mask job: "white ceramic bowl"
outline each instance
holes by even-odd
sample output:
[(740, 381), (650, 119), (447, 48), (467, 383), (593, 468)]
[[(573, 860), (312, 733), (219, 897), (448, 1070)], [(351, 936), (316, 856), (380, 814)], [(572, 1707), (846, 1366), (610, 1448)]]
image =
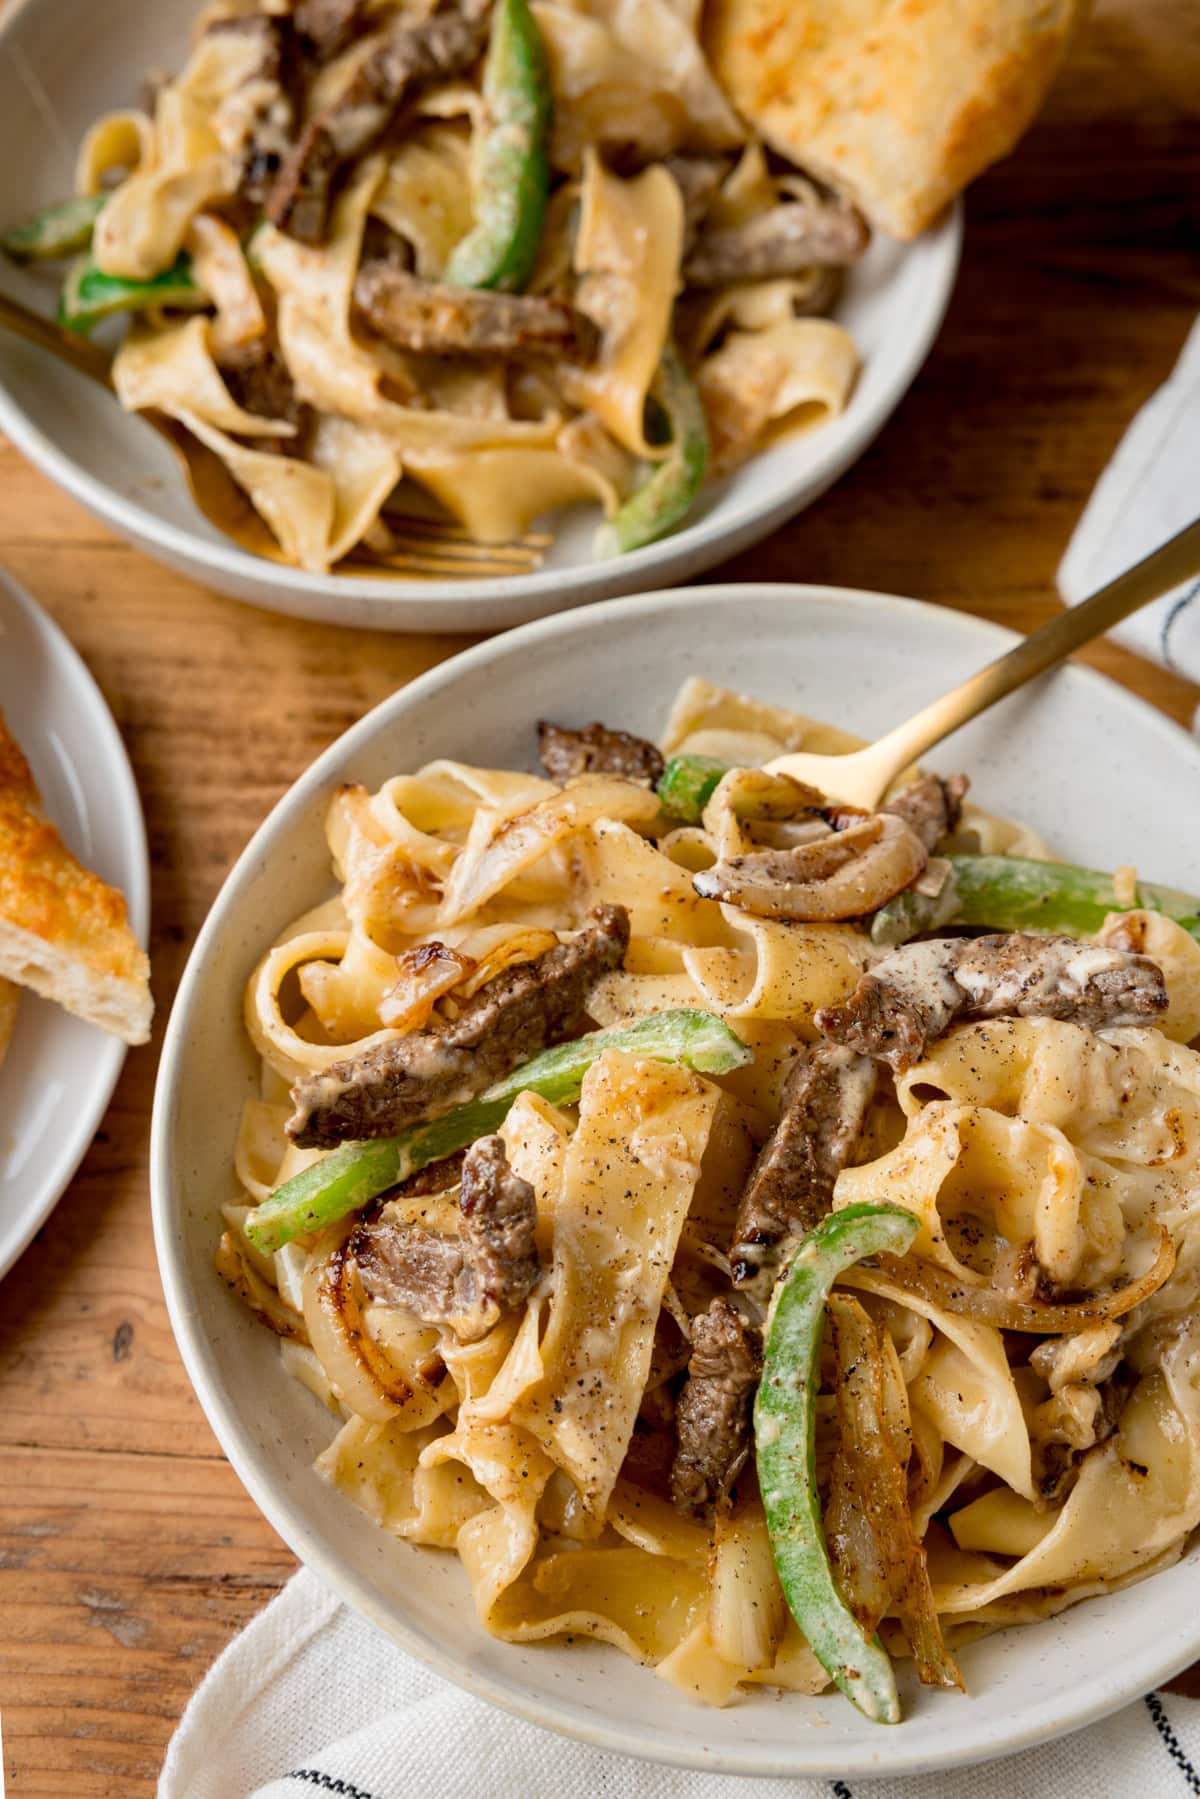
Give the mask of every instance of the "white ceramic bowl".
[[(955, 207), (942, 224), (909, 246), (879, 238), (851, 277), (839, 314), (861, 349), (864, 367), (846, 412), (829, 426), (783, 442), (707, 492), (690, 523), (670, 538), (624, 557), (597, 562), (590, 555), (597, 511), (580, 507), (561, 517), (547, 563), (533, 575), (449, 582), (309, 574), (258, 558), (232, 545), (193, 506), (170, 447), (88, 380), (15, 339), (0, 334), (0, 427), (40, 469), (111, 527), (161, 561), (210, 587), (281, 613), (366, 627), (402, 630), (497, 630), (590, 600), (688, 578), (754, 542), (812, 501), (862, 454), (909, 388), (938, 331), (958, 268), (962, 213)], [(75, 152), (86, 127), (99, 113), (135, 101), (146, 68), (179, 68), (199, 0), (123, 0), (120, 5), (84, 7), (67, 0), (26, 0), (9, 11), (0, 30), (0, 221), (14, 221), (72, 189)], [(0, 285), (27, 304), (52, 312), (58, 291), (54, 273), (20, 271), (0, 261)]]
[[(195, 946), (167, 1033), (155, 1106), (151, 1162), (155, 1239), (176, 1336), (200, 1400), (229, 1458), (276, 1529), (332, 1588), (404, 1646), (466, 1688), (527, 1718), (611, 1749), (708, 1770), (776, 1775), (912, 1772), (995, 1756), (1083, 1725), (1147, 1690), (1200, 1654), (1200, 1563), (1194, 1550), (1171, 1572), (1048, 1621), (970, 1645), (961, 1658), (971, 1697), (927, 1691), (904, 1678), (905, 1723), (888, 1731), (869, 1725), (841, 1697), (755, 1696), (723, 1711), (702, 1710), (615, 1652), (590, 1644), (509, 1647), (482, 1634), (458, 1563), (388, 1537), (311, 1472), (310, 1461), (332, 1435), (328, 1413), (282, 1373), (274, 1340), (230, 1296), (211, 1269), (221, 1203), (233, 1195), (232, 1152), (242, 1100), (256, 1089), (258, 1066), (241, 1026), (242, 988), (262, 949), (299, 911), (333, 891), (321, 824), (328, 795), (339, 781), (379, 782), (439, 755), (504, 766), (532, 766), (538, 716), (578, 723), (597, 717), (637, 732), (656, 733), (678, 681), (691, 672), (875, 735), (1011, 645), (1011, 634), (965, 615), (898, 599), (834, 589), (720, 585), (614, 602), (526, 627), (463, 654), (392, 696), (327, 751), (277, 806), (231, 873)], [(1064, 855), (1105, 867), (1133, 861), (1149, 876), (1200, 891), (1200, 833), (1195, 830), (1200, 747), (1159, 714), (1086, 668), (1070, 666), (971, 726), (934, 759), (945, 769), (969, 768), (981, 804), (1028, 819)]]
[[(149, 864), (138, 792), (121, 736), (93, 676), (61, 630), (22, 588), (0, 570), (0, 707), (30, 762), (47, 810), (73, 851), (126, 896), (132, 930), (144, 947), (149, 923)], [(53, 1209), (78, 1167), (104, 1114), (127, 1053), (123, 1042), (28, 991), (21, 995), (14, 1035), (0, 1071), (0, 1276), (4, 1275)]]

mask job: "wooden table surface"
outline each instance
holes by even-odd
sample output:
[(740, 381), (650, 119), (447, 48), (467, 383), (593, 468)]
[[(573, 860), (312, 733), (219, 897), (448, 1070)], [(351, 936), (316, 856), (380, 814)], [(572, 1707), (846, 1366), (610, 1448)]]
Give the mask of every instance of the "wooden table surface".
[[(0, 1287), (0, 1702), (9, 1792), (15, 1796), (150, 1795), (167, 1741), (190, 1692), (214, 1656), (288, 1578), (295, 1564), (228, 1468), (192, 1394), (174, 1345), (156, 1270), (148, 1215), (147, 1150), (157, 1047), (183, 961), (221, 880), (256, 824), (318, 752), (383, 696), (463, 645), (463, 638), (366, 635), (272, 617), (204, 592), (116, 541), (3, 445), (0, 449), (0, 558), (64, 626), (96, 674), (129, 745), (145, 808), (153, 866), (154, 1046), (131, 1053), (104, 1126), (53, 1218)], [(1172, 0), (1102, 0), (1043, 117), (1016, 154), (970, 194), (963, 274), (942, 336), (915, 388), (866, 458), (810, 512), (712, 577), (810, 581), (901, 591), (1031, 630), (1053, 611), (1053, 573), (1076, 516), (1132, 413), (1167, 374), (1200, 303), (1200, 13)], [(1197, 688), (1105, 644), (1087, 658), (1184, 723), (1200, 701)]]

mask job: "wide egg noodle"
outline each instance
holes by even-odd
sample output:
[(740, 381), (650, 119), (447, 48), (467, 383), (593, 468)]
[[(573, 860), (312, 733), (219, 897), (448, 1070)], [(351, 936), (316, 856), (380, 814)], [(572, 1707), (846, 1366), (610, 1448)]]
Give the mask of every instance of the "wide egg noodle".
[(369, 203), (370, 215), (379, 219), (413, 248), (416, 274), (424, 280), (437, 280), (457, 242), (468, 233), (473, 223), (471, 187), (471, 135), (455, 121), (432, 121), (419, 127), (388, 159), (385, 172)]
[(134, 331), (122, 344), (113, 359), (112, 376), (118, 399), (127, 411), (156, 409), (176, 418), (198, 420), (218, 432), (284, 440), (295, 436), (295, 424), (249, 412), (235, 402), (212, 355), (213, 320), (199, 315), (155, 332)]
[(403, 354), (374, 338), (370, 350), (351, 330), (353, 289), (360, 260), (365, 223), (386, 172), (385, 159), (378, 154), (362, 162), (332, 208), (326, 243), (319, 246), (306, 245), (267, 225), (256, 236), (256, 256), (277, 298), (277, 326), (281, 350), (299, 396), (320, 411), (349, 419), (384, 436), (403, 458), (408, 449), (460, 449), (492, 444), (552, 444), (559, 420), (525, 421), (497, 417), (491, 408), (484, 414), (448, 411), (436, 405), (405, 405), (386, 397), (381, 387), (386, 379), (396, 388), (420, 391), (410, 362)]
[[(426, 1467), (459, 1459), (497, 1504), (470, 1521), (456, 1541), (483, 1620), (496, 1633), (519, 1641), (575, 1629), (655, 1659), (668, 1652), (698, 1606), (705, 1582), (699, 1532), (691, 1534), (692, 1559), (678, 1562), (644, 1548), (579, 1550), (570, 1559), (552, 1553), (533, 1560), (538, 1542), (537, 1504), (555, 1466), (568, 1475), (591, 1514), (603, 1520), (637, 1414), (672, 1252), (695, 1185), (716, 1094), (686, 1071), (608, 1053), (585, 1079), (578, 1129), (568, 1138), (561, 1118), (528, 1105), (505, 1129), (514, 1166), (534, 1181), (539, 1198), (558, 1187), (551, 1216), (555, 1273), (547, 1325), (539, 1346), (530, 1307), (488, 1389), (463, 1401), (454, 1433), (432, 1440), (421, 1454)], [(644, 1590), (669, 1583), (676, 1597), (647, 1617)]]
[(335, 416), (319, 417), (313, 432), (309, 453), (314, 466), (326, 472), (333, 486), (333, 512), (324, 560), (326, 567), (336, 563), (360, 542), (376, 522), (385, 503), (400, 479), (403, 467), (400, 454), (387, 437), (352, 420)]
[(579, 1126), (566, 1152), (562, 1196), (554, 1219), (555, 1286), (542, 1354), (546, 1372), (542, 1383), (513, 1412), (579, 1488), (586, 1511), (603, 1517), (629, 1441), (645, 1383), (656, 1323), (675, 1249), (691, 1201), (716, 1106), (716, 1090), (681, 1067), (647, 1062), (611, 1050), (587, 1073), (581, 1098)]
[(1127, 1027), (1094, 1034), (1074, 1024), (1035, 1017), (961, 1026), (936, 1043), (923, 1061), (898, 1080), (898, 1098), (911, 1121), (918, 1122), (933, 1093), (969, 1107), (980, 1106), (1055, 1132), (1075, 1148), (1087, 1184), (1085, 1227), (1116, 1211), (1130, 1233), (1158, 1223), (1174, 1233), (1192, 1223), (1200, 1196), (1200, 1054), (1151, 1030)]
[(581, 876), (590, 904), (617, 895), (629, 911), (632, 931), (639, 938), (665, 938), (682, 945), (731, 944), (735, 941), (716, 906), (695, 893), (689, 873), (668, 862), (628, 824), (609, 816), (595, 821), (587, 839), (581, 846)]
[(533, 10), (547, 54), (555, 103), (551, 156), (555, 166), (568, 172), (578, 171), (588, 146), (617, 149), (635, 147), (643, 164), (685, 146), (699, 151), (737, 148), (745, 138), (744, 129), (706, 64), (698, 43), (697, 24), (666, 0), (534, 0)]
[(490, 1506), (489, 1496), (460, 1464), (423, 1466), (421, 1453), (444, 1432), (437, 1426), (412, 1432), (395, 1423), (372, 1424), (352, 1416), (315, 1463), (316, 1469), (383, 1528), (400, 1537), (426, 1545), (453, 1549), (465, 1524)]
[(691, 307), (684, 343), (690, 355), (697, 358), (714, 346), (715, 342), (728, 327), (742, 333), (767, 333), (776, 327), (793, 323), (822, 287), (823, 272), (815, 268), (799, 275), (732, 283), (704, 294)]
[(241, 242), (233, 228), (214, 215), (200, 212), (192, 219), (185, 243), (191, 259), (193, 278), (212, 301), (216, 316), (212, 324), (211, 343), (220, 352), (233, 352), (265, 338), (266, 316)]
[[(201, 37), (179, 78), (163, 84), (156, 97), (153, 157), (143, 149), (137, 169), (118, 187), (98, 218), (93, 237), (93, 256), (105, 275), (144, 281), (172, 266), (183, 245), (193, 217), (211, 203), (228, 197), (237, 186), (236, 158), (221, 141), (229, 138), (226, 109), (235, 105), (234, 97), (253, 75), (259, 51), (252, 37), (224, 32)], [(106, 150), (101, 139), (92, 148), (89, 178), (97, 172), (97, 156)], [(128, 153), (128, 129), (122, 129), (122, 151)]]
[(92, 196), (101, 193), (115, 174), (126, 176), (151, 169), (157, 156), (154, 122), (145, 111), (130, 109), (104, 114), (93, 123), (83, 139), (76, 163), (75, 190), (79, 195)]
[(218, 456), (275, 537), (286, 561), (310, 572), (326, 572), (330, 562), (329, 550), (337, 511), (337, 488), (327, 471), (302, 460), (250, 448), (215, 427), (189, 408), (180, 406), (175, 414), (208, 449)]
[(583, 501), (599, 501), (608, 516), (614, 512), (623, 496), (603, 467), (577, 452), (564, 426), (552, 447), (518, 445), (466, 449), (421, 449), (408, 451), (405, 465), (409, 474), (463, 524), (472, 538), (481, 543), (504, 543), (520, 536), (532, 523), (547, 512)]
[(1198, 1362), (1196, 1344), (1187, 1337), (1165, 1353), (1161, 1368), (1145, 1376), (1127, 1401), (1115, 1436), (1084, 1459), (1077, 1483), (1052, 1527), (1031, 1550), (995, 1578), (942, 1585), (937, 1594), (939, 1611), (966, 1614), (1023, 1590), (1065, 1588), (1098, 1578), (1108, 1581), (1130, 1574), (1180, 1542), (1200, 1521), (1200, 1405), (1197, 1392)]
[(636, 783), (601, 775), (584, 775), (516, 814), (481, 806), (474, 817), (468, 839), (447, 881), (438, 923), (452, 925), (490, 899), (555, 846), (601, 819), (615, 818), (647, 826), (658, 816), (658, 796)]
[(1033, 1498), (1029, 1431), (999, 1329), (960, 1317), (934, 1303), (908, 1292), (880, 1272), (856, 1268), (841, 1276), (842, 1284), (899, 1304), (926, 1318), (938, 1334), (922, 1361), (910, 1393), (912, 1405), (934, 1423), (942, 1437), (982, 1466), (990, 1469), (1018, 1493)]
[[(301, 971), (306, 963), (342, 967), (354, 938), (348, 931), (316, 931), (296, 934), (269, 951), (252, 976), (247, 989), (245, 1014), (248, 1031), (258, 1053), (284, 1080), (295, 1081), (306, 1074), (321, 1071), (345, 1056), (344, 1040), (319, 1042), (302, 1033), (284, 1015), (280, 993), (288, 977)], [(356, 1050), (393, 1039), (398, 1033), (382, 1028), (354, 1041)], [(369, 951), (361, 936), (357, 940), (364, 955)], [(377, 978), (383, 972), (377, 963)]]
[(821, 426), (845, 411), (860, 363), (854, 340), (844, 328), (829, 319), (790, 317), (755, 330), (730, 329), (717, 348), (703, 357), (695, 377), (710, 428), (714, 471), (725, 473), (764, 445), (798, 429)]
[(684, 227), (683, 204), (679, 186), (665, 168), (655, 165), (626, 180), (610, 172), (593, 150), (585, 153), (574, 264), (578, 281), (575, 299), (579, 310), (594, 321), (600, 333), (600, 346), (592, 362), (560, 372), (564, 390), (575, 404), (594, 413), (617, 441), (635, 455), (656, 456), (663, 452), (648, 441), (645, 430), (646, 401), (667, 343), (675, 297), (679, 287)]
[(958, 1225), (973, 1240), (981, 1225), (1011, 1245), (1033, 1244), (1040, 1267), (1058, 1284), (1096, 1287), (1112, 1276), (1120, 1265), (1126, 1231), (1118, 1200), (1110, 1184), (1090, 1180), (1091, 1164), (1056, 1126), (1003, 1115), (986, 1107), (935, 1102), (910, 1119), (904, 1140), (888, 1155), (863, 1167), (847, 1169), (839, 1177), (834, 1204), (886, 1203), (898, 1192), (922, 1218), (922, 1231), (915, 1244), (916, 1253), (939, 1264), (967, 1284), (984, 1284), (988, 1273), (956, 1255), (947, 1238), (946, 1224)]

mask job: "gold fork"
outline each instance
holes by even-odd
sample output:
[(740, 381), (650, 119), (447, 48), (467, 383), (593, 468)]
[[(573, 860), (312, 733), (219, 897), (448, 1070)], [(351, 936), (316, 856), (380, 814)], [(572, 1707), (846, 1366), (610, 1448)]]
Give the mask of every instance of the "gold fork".
[(1196, 520), (1140, 562), (1075, 607), (1066, 610), (994, 662), (870, 746), (845, 754), (789, 753), (767, 764), (770, 772), (785, 773), (842, 802), (873, 810), (900, 773), (945, 737), (1128, 616), (1188, 580), (1200, 577), (1200, 522)]
[[(527, 533), (514, 540), (493, 544), (478, 543), (458, 523), (431, 515), (389, 510), (384, 516), (384, 546), (377, 550), (361, 544), (340, 567), (341, 572), (380, 578), (398, 575), (414, 579), (477, 579), (527, 574), (539, 567), (552, 540), (547, 533)], [(252, 553), (279, 563), (285, 560), (280, 547), (218, 456), (195, 438), (182, 423), (155, 409), (146, 409), (136, 415), (159, 434), (176, 453), (196, 506), (221, 532)], [(55, 356), (113, 393), (112, 357), (105, 349), (0, 293), (0, 325)]]

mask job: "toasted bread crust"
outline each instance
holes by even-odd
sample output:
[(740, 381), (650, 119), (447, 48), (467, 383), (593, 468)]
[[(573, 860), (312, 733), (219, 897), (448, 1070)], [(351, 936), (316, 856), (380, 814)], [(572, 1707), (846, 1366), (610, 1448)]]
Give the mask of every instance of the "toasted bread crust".
[(125, 898), (80, 863), (65, 845), (57, 829), (42, 816), (39, 797), (29, 766), (0, 714), (0, 977), (29, 987), (133, 1043), (147, 1040), (152, 1009), (148, 961), (129, 928)]
[(771, 144), (860, 206), (872, 223), (900, 238), (913, 238), (981, 170), (1010, 150), (1037, 113), (1087, 7), (1087, 0), (872, 0), (850, 7), (841, 0), (711, 0), (705, 16), (705, 46), (714, 69), (733, 101)]

